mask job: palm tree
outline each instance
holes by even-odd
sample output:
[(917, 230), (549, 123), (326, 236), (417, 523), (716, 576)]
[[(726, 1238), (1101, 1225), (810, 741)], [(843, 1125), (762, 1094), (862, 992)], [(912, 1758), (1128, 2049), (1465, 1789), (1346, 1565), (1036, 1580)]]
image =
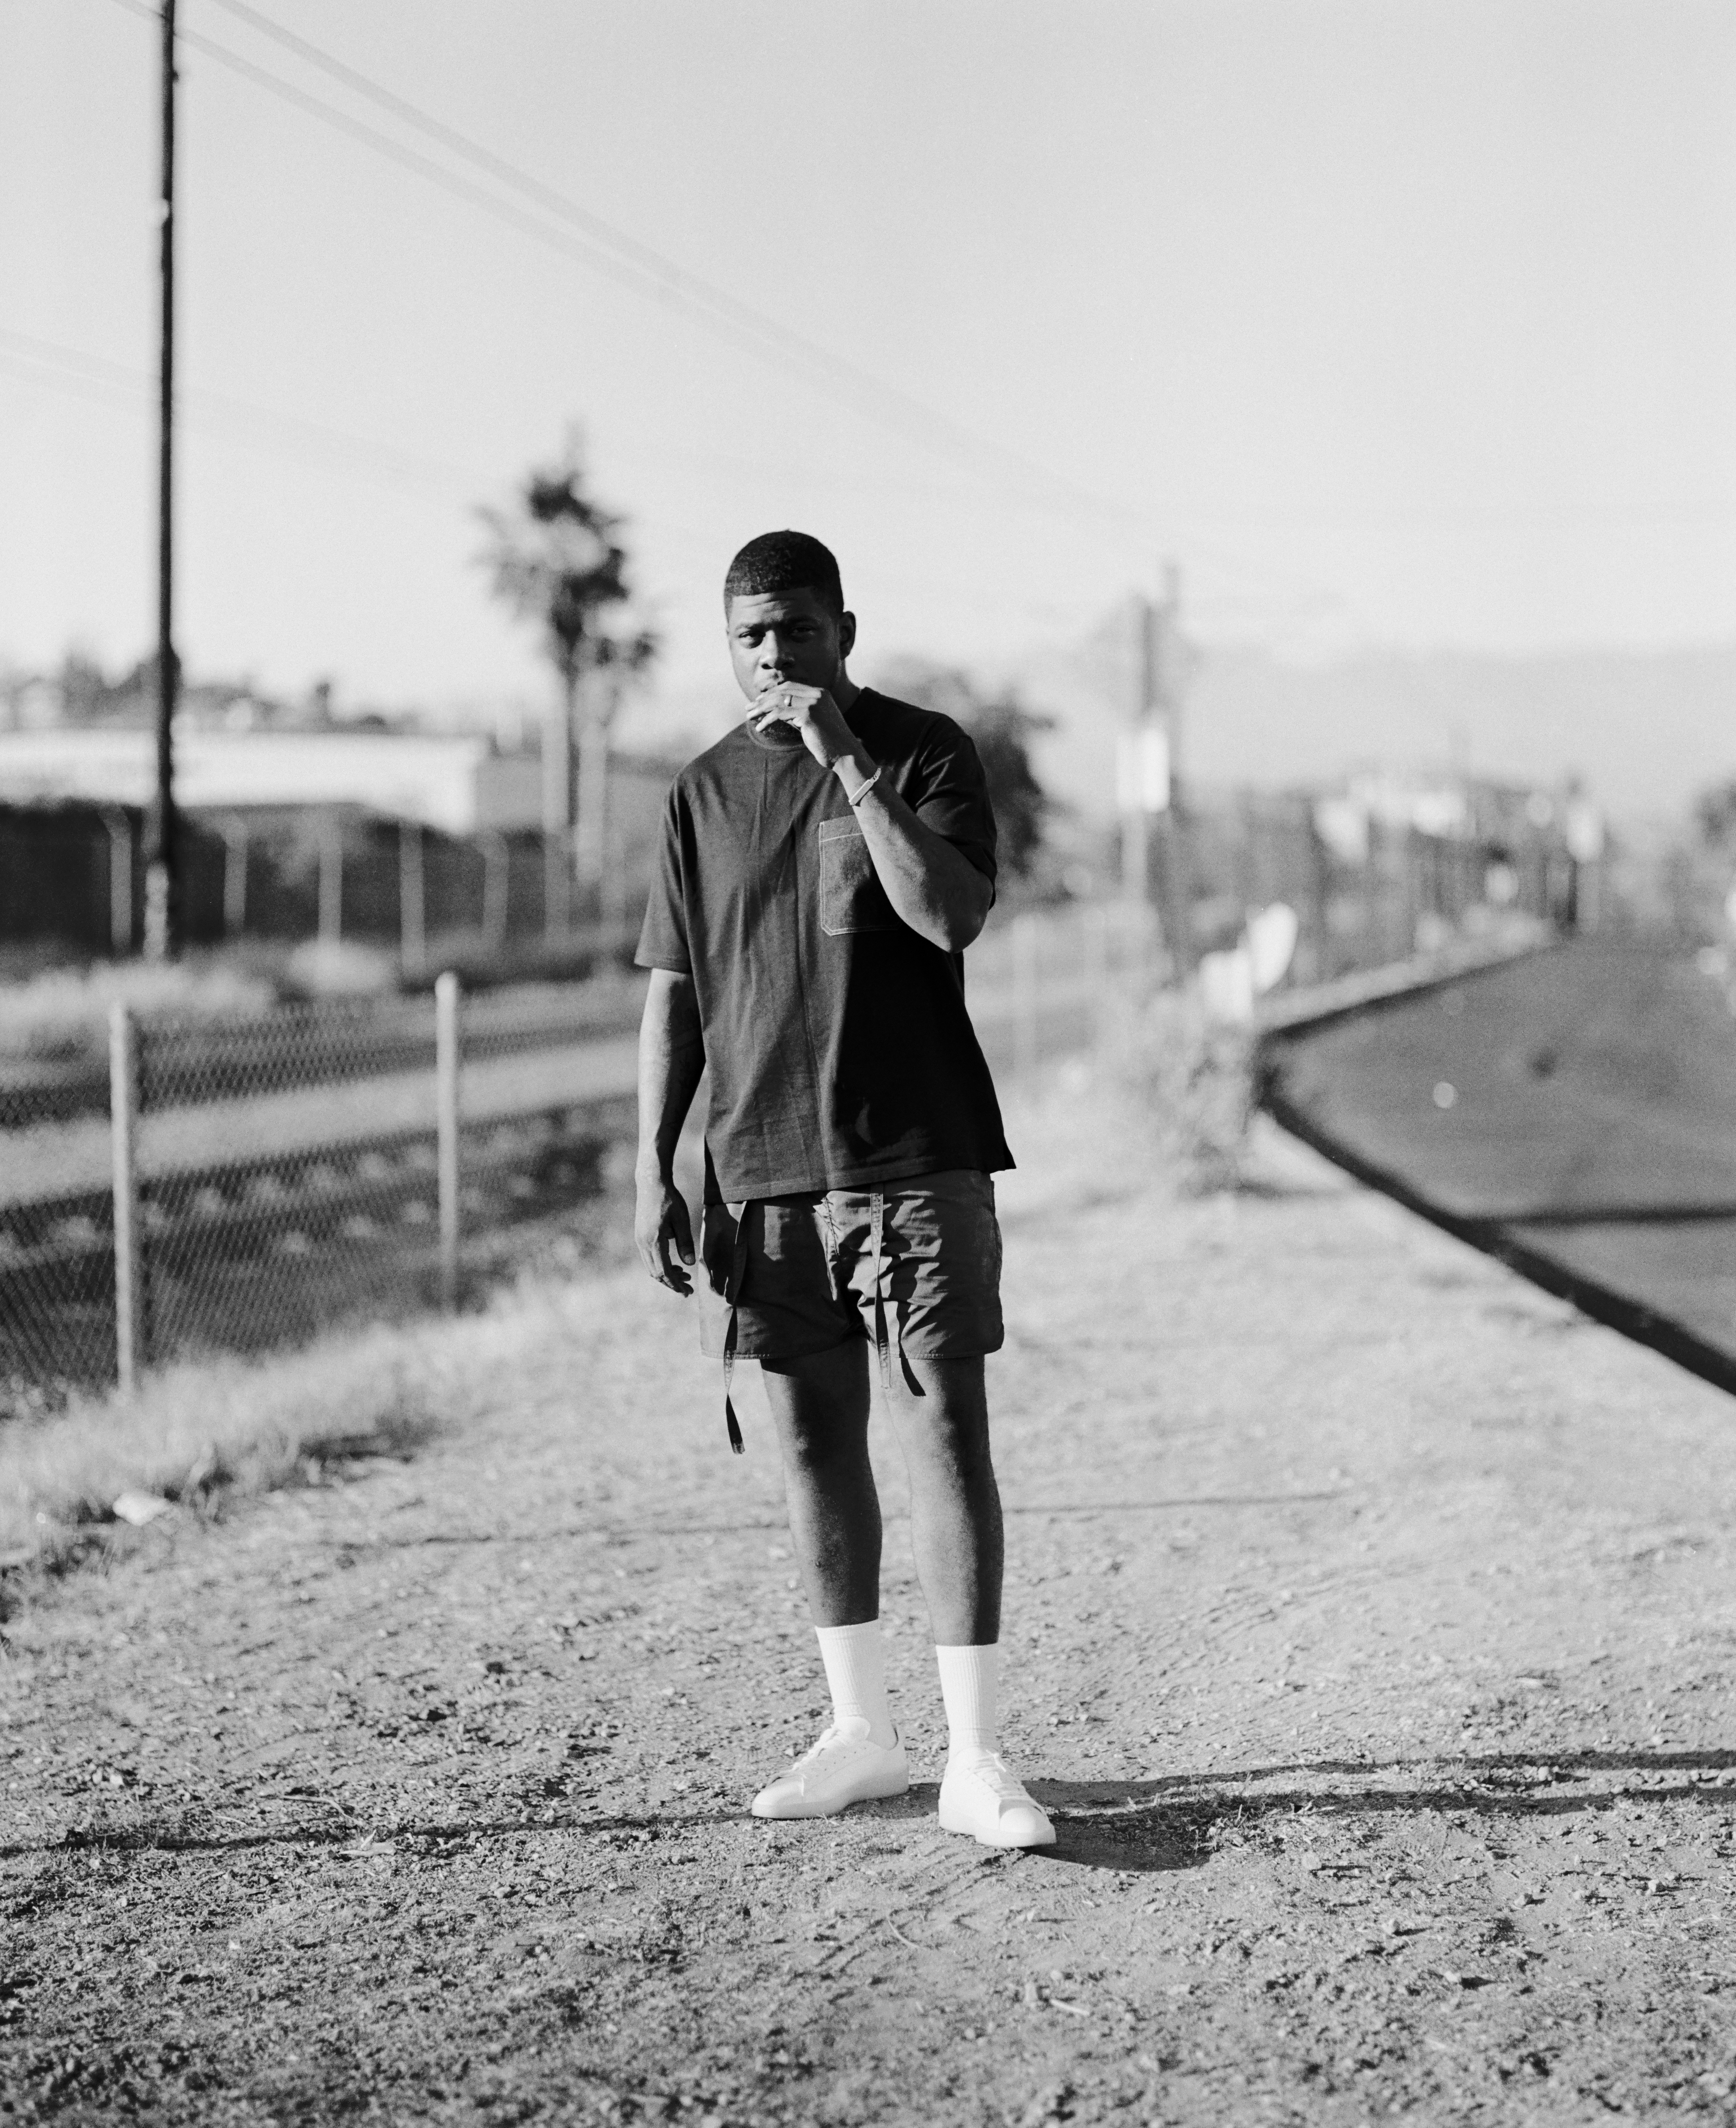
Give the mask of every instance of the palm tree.
[[(483, 558), (495, 594), (539, 626), (560, 683), (559, 699), (545, 727), (543, 750), (546, 929), (552, 937), (565, 930), (569, 919), (570, 862), (575, 860), (584, 889), (595, 895), (604, 876), (608, 800), (609, 733), (626, 685), (646, 672), (657, 652), (652, 632), (611, 633), (605, 616), (630, 601), (627, 552), (619, 538), (623, 520), (590, 496), (578, 436), (573, 433), (558, 461), (529, 473), (511, 508), (480, 512), (492, 536)], [(581, 786), (580, 833), (575, 843), (572, 784), (576, 734)], [(591, 672), (602, 677), (601, 686), (584, 684)]]
[(658, 653), (658, 638), (646, 628), (629, 634), (600, 636), (594, 641), (591, 663), (595, 677), (588, 695), (589, 712), (581, 728), (578, 758), (578, 814), (575, 844), (576, 868), (582, 884), (596, 888), (600, 913), (605, 923), (618, 921), (624, 912), (619, 904), (626, 878), (619, 866), (607, 864), (610, 732), (628, 691), (647, 672)]

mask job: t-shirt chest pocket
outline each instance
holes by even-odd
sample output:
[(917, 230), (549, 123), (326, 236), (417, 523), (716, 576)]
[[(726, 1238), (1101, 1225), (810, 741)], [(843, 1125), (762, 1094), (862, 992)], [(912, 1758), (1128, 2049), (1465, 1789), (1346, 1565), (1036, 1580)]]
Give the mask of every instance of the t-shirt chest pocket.
[(899, 920), (874, 871), (865, 837), (852, 817), (826, 820), (819, 824), (819, 905), (821, 929), (829, 937), (896, 929)]

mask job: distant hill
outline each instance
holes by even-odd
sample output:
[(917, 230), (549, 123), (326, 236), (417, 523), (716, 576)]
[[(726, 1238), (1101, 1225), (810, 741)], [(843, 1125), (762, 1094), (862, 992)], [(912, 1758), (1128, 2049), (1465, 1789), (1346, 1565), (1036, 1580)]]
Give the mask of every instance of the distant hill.
[[(1183, 743), (1188, 773), (1204, 783), (1275, 786), (1316, 782), (1369, 763), (1440, 767), (1457, 760), (1482, 776), (1554, 782), (1576, 770), (1615, 815), (1678, 815), (1705, 783), (1736, 775), (1736, 642), (1659, 652), (1584, 651), (1515, 658), (1455, 652), (1369, 652), (1310, 664), (1286, 663), (1259, 648), (1223, 646), (1202, 652), (1188, 692)], [(1131, 688), (1122, 629), (1106, 626), (1082, 645), (1035, 653), (1013, 669), (1032, 705), (1054, 712), (1060, 725), (1041, 745), (1039, 766), (1054, 790), (1090, 813), (1112, 806), (1115, 734)]]
[[(1370, 763), (1433, 767), (1459, 761), (1482, 776), (1556, 783), (1576, 770), (1615, 815), (1681, 815), (1696, 790), (1736, 773), (1736, 642), (1661, 652), (1582, 651), (1522, 658), (1454, 652), (1368, 652), (1311, 663), (1288, 663), (1259, 648), (1223, 644), (1202, 651), (1188, 696), (1183, 759), (1189, 775), (1202, 783), (1273, 787), (1319, 783)], [(1036, 748), (1039, 771), (1051, 789), (1089, 815), (1113, 810), (1115, 737), (1132, 690), (1130, 636), (1123, 617), (1113, 616), (1080, 642), (1035, 648), (980, 677), (1017, 686), (1032, 707), (1053, 714), (1058, 724)], [(719, 735), (741, 711), (733, 686), (725, 677), (668, 686), (632, 704), (623, 723), (624, 743), (689, 753)], [(870, 660), (858, 676), (871, 684), (880, 676)]]

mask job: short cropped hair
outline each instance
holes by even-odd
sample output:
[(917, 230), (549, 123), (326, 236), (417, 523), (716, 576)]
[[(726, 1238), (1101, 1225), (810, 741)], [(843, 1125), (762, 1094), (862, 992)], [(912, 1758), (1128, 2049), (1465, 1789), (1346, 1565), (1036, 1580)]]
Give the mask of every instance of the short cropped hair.
[(761, 534), (743, 545), (730, 563), (724, 582), (725, 610), (733, 596), (775, 594), (803, 589), (811, 590), (827, 609), (839, 616), (846, 610), (837, 561), (829, 549), (813, 537), (789, 529)]

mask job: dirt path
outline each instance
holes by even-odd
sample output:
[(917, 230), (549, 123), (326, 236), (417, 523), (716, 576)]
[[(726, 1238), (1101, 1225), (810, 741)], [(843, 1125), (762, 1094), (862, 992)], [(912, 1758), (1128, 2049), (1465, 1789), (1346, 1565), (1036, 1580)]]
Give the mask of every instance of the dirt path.
[(676, 1307), (631, 1273), (526, 1307), (516, 1359), (467, 1432), (401, 1465), (249, 1506), (221, 1525), (157, 1524), (106, 1575), (73, 1579), (10, 1625), (2, 2120), (897, 2122), (1569, 2121), (1680, 2111), (1736, 2120), (1736, 1951), (1725, 1917), (1735, 1880), (1736, 1413), (1720, 1394), (1593, 1327), (1274, 1139), (1261, 1152), (1266, 1192), (1188, 1204), (1079, 1153), (1060, 1106), (1017, 1133), (1030, 1164), (1003, 1191), (1013, 1338), (993, 1377), (1010, 1525), (1010, 1752), (1061, 1817), (1053, 1856), (995, 1858), (936, 1829), (939, 1703), (902, 1520), (889, 1524), (891, 1667), (923, 1782), (908, 1800), (815, 1826), (758, 1825), (743, 1798), (816, 1722), (821, 1680), (785, 1554), (776, 1465), (762, 1417), (740, 1463), (724, 1450), (719, 1383)]

